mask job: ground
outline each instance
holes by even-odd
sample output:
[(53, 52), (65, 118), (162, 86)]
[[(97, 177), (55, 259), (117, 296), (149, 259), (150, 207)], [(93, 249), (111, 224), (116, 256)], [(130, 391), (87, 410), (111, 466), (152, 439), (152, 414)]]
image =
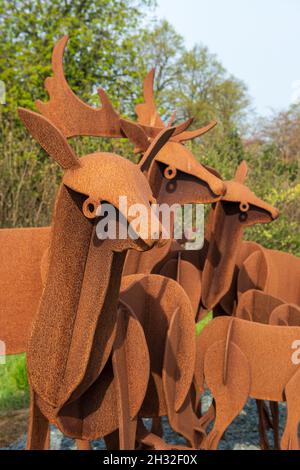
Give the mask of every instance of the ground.
[[(249, 400), (243, 411), (234, 421), (226, 432), (220, 445), (220, 449), (226, 450), (230, 449), (239, 450), (255, 450), (259, 449), (258, 422), (255, 401)], [(27, 410), (20, 410), (15, 412), (8, 412), (0, 417), (0, 447), (21, 450), (25, 448), (26, 442), (26, 437), (25, 433), (27, 424), (27, 418), (28, 414)], [(69, 449), (75, 449), (75, 444), (73, 440), (65, 437), (56, 429), (52, 427), (51, 436), (51, 448), (64, 450)], [(168, 442), (179, 443), (184, 441), (177, 437), (170, 429), (166, 420), (164, 420), (165, 435)], [(105, 449), (104, 444), (102, 440), (93, 442), (93, 448), (98, 449)], [(285, 406), (280, 406), (281, 423), (284, 423), (285, 415)], [(204, 401), (205, 408), (207, 408), (211, 400), (209, 394), (206, 394)], [(270, 444), (272, 442), (271, 435), (269, 431)]]

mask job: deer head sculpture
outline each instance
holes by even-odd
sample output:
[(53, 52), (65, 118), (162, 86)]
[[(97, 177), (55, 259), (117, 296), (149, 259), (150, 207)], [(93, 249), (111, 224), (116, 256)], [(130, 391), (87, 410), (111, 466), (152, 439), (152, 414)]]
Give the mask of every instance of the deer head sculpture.
[[(165, 146), (156, 156), (151, 165), (147, 170), (150, 184), (158, 200), (162, 202), (183, 204), (188, 203), (211, 203), (219, 199), (226, 192), (223, 182), (197, 161), (189, 149), (185, 146), (185, 142), (192, 140), (205, 134), (216, 125), (215, 120), (204, 127), (191, 131), (186, 130), (194, 120), (190, 119), (185, 123), (181, 124)], [(155, 69), (151, 69), (144, 81), (144, 102), (135, 107), (138, 118), (139, 129), (129, 121), (122, 121), (122, 127), (127, 136), (135, 143), (135, 153), (142, 153), (146, 151), (155, 135), (160, 131), (167, 128), (158, 112), (154, 97), (154, 83)]]
[[(100, 152), (78, 158), (61, 131), (46, 117), (20, 107), (19, 115), (28, 130), (46, 151), (64, 170), (62, 184), (56, 201), (49, 258), (50, 262), (40, 306), (34, 324), (28, 352), (28, 367), (31, 385), (39, 398), (44, 413), (51, 421), (71, 396), (73, 401), (94, 382), (101, 372), (109, 357), (114, 339), (118, 297), (123, 265), (127, 248), (142, 250), (152, 248), (160, 236), (149, 229), (145, 237), (99, 240), (96, 234), (99, 206), (104, 201), (110, 203), (127, 222), (132, 222), (119, 206), (119, 195), (127, 196), (128, 205), (142, 204), (151, 218), (152, 191), (142, 169), (157, 153), (174, 131), (174, 127), (164, 130), (152, 141), (139, 166), (115, 154)], [(108, 134), (112, 122), (104, 107), (101, 116), (103, 131)]]
[(279, 214), (278, 210), (259, 198), (244, 184), (247, 174), (247, 165), (244, 160), (237, 169), (234, 180), (226, 181), (226, 193), (220, 201), (213, 205), (209, 218), (207, 234), (209, 246), (202, 277), (202, 304), (208, 309), (213, 308), (229, 290), (233, 277), (237, 257), (241, 244), (244, 229), (258, 223), (267, 223), (276, 219)]
[[(220, 178), (204, 166), (199, 163), (189, 149), (185, 146), (185, 142), (202, 136), (216, 125), (215, 121), (197, 130), (187, 131), (187, 127), (193, 122), (191, 118), (185, 123), (179, 125), (169, 141), (165, 146), (156, 156), (150, 166), (145, 170), (154, 194), (159, 203), (178, 204), (205, 203), (212, 203), (220, 199), (226, 190), (225, 185)], [(167, 129), (157, 110), (154, 95), (154, 86), (155, 69), (151, 69), (144, 81), (144, 102), (135, 107), (138, 118), (139, 129), (129, 121), (122, 120), (122, 128), (126, 134), (135, 144), (135, 153), (142, 153), (146, 151), (158, 129)], [(157, 248), (150, 253), (142, 253), (130, 252), (127, 257), (124, 269), (124, 274), (133, 274), (137, 272), (150, 273), (154, 267), (165, 257), (171, 248), (171, 242), (163, 248)]]
[[(149, 73), (145, 80), (144, 87), (145, 103), (137, 105), (138, 123), (121, 119), (102, 89), (97, 90), (103, 106), (101, 109), (95, 109), (80, 100), (70, 88), (65, 78), (63, 68), (63, 54), (69, 37), (65, 36), (57, 42), (53, 52), (52, 61), (53, 77), (48, 77), (45, 82), (45, 86), (49, 93), (50, 100), (45, 103), (38, 100), (36, 105), (41, 114), (48, 118), (67, 137), (82, 135), (119, 138), (127, 137), (135, 144), (137, 152), (145, 153), (155, 138), (166, 128), (158, 114), (155, 106), (153, 89), (154, 69)], [(200, 164), (183, 144), (186, 140), (191, 140), (204, 134), (215, 126), (215, 122), (195, 131), (186, 131), (187, 127), (191, 124), (192, 118), (177, 127), (164, 152), (158, 152), (154, 159), (157, 165), (147, 164), (142, 165), (143, 171), (148, 177), (154, 195), (160, 202), (173, 203), (212, 202), (219, 199), (225, 192), (224, 183)], [(107, 125), (102, 127), (104, 119)], [(58, 108), (57, 103), (62, 103)]]
[[(96, 109), (82, 102), (71, 90), (65, 78), (62, 65), (63, 53), (68, 39), (65, 35), (55, 46), (52, 58), (53, 76), (46, 79), (45, 84), (51, 99), (47, 102), (36, 101), (36, 107), (46, 119), (43, 123), (43, 128), (55, 127), (62, 151), (60, 156), (62, 165), (66, 170), (65, 179), (73, 189), (79, 188), (79, 184), (84, 183), (83, 176), (89, 163), (93, 164), (96, 178), (97, 168), (104, 167), (104, 160), (110, 164), (115, 158), (91, 156), (81, 160), (81, 169), (74, 152), (68, 144), (65, 138), (81, 135), (103, 136), (115, 138), (126, 136), (121, 126), (128, 132), (128, 121), (124, 124), (119, 115), (115, 110), (103, 90), (98, 91), (103, 106)], [(40, 280), (40, 266), (42, 254), (50, 241), (50, 227), (19, 230), (7, 230), (1, 232), (3, 249), (2, 256), (6, 257), (7, 250), (21, 239), (23, 248), (18, 251), (11, 268), (8, 265), (6, 277), (13, 278), (15, 270), (13, 266), (24, 263), (25, 268), (21, 278), (27, 278), (26, 295), (29, 300), (24, 308), (22, 300), (22, 290), (24, 286), (21, 279), (18, 285), (18, 290), (20, 294), (19, 308), (15, 309), (15, 293), (8, 294), (6, 288), (1, 300), (1, 306), (5, 305), (5, 311), (9, 312), (13, 309), (17, 324), (23, 324), (17, 335), (14, 325), (14, 321), (8, 324), (5, 319), (5, 328), (1, 330), (10, 346), (10, 352), (18, 352), (23, 351), (27, 342), (27, 336), (33, 313), (36, 309), (42, 288)], [(214, 199), (213, 189), (209, 189), (211, 183), (214, 187), (220, 185), (220, 195), (224, 190), (223, 182), (212, 175), (193, 159), (193, 164), (185, 164), (191, 169), (196, 163), (195, 177), (182, 173), (182, 177), (193, 178), (199, 190), (196, 195), (194, 190), (189, 195), (189, 188), (181, 191), (180, 181), (177, 181), (176, 202), (201, 202), (207, 199), (207, 195), (211, 193)], [(164, 202), (164, 194), (168, 196), (172, 180), (161, 177), (160, 164), (148, 165), (150, 161), (146, 155), (139, 165), (148, 176), (159, 170), (159, 178), (153, 180), (160, 196), (158, 202)], [(149, 135), (147, 142), (147, 151), (155, 138), (166, 128), (162, 125), (157, 126), (129, 123), (131, 134), (135, 128), (135, 134), (139, 135), (141, 130)], [(81, 204), (85, 203), (84, 209), (91, 217), (95, 214), (98, 196), (96, 191), (90, 188), (90, 192)], [(175, 128), (174, 134), (184, 136), (185, 129), (190, 121)], [(49, 150), (56, 144), (50, 133), (47, 139)], [(48, 258), (47, 254), (43, 256), (45, 267), (42, 272), (47, 272)], [(164, 179), (168, 192), (160, 191), (160, 186)], [(172, 163), (172, 154), (168, 153), (167, 165)], [(35, 248), (34, 256), (30, 255), (32, 243)], [(181, 155), (180, 164), (184, 166), (184, 155)], [(177, 148), (185, 150), (183, 144), (177, 144)], [(106, 177), (104, 187), (108, 188), (108, 181)], [(129, 164), (122, 162), (120, 168)], [(131, 250), (131, 256), (138, 254)], [(150, 74), (146, 81), (149, 83)], [(19, 316), (22, 315), (22, 323)]]

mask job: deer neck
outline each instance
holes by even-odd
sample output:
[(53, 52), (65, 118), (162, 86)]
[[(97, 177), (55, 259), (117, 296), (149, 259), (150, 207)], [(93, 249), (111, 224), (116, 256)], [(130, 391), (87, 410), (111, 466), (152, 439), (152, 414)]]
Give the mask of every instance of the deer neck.
[[(158, 247), (156, 246), (149, 251), (144, 252), (133, 250), (129, 250), (127, 254), (123, 272), (123, 276), (142, 273), (143, 274), (150, 274), (155, 267), (168, 253), (171, 247), (172, 239), (162, 247)], [(154, 161), (147, 175), (148, 180), (158, 204), (165, 203), (164, 195), (160, 195), (164, 185), (163, 183), (164, 179), (161, 175), (161, 171), (157, 163)], [(170, 230), (172, 232), (171, 227)]]
[(96, 235), (96, 226), (81, 213), (82, 197), (62, 186), (58, 197), (53, 225), (53, 234), (50, 249), (50, 263), (42, 298), (33, 328), (28, 354), (28, 366), (31, 383), (36, 393), (56, 410), (70, 399), (74, 399), (90, 386), (103, 370), (111, 351), (115, 335), (118, 296), (125, 253), (116, 253), (113, 240), (100, 241)]
[(202, 304), (208, 309), (212, 309), (229, 290), (234, 273), (237, 257), (242, 240), (243, 232), (243, 226), (239, 219), (239, 215), (235, 210), (233, 205), (230, 205), (225, 202), (217, 202), (209, 217), (207, 236), (209, 243), (208, 251), (204, 267), (202, 278)]

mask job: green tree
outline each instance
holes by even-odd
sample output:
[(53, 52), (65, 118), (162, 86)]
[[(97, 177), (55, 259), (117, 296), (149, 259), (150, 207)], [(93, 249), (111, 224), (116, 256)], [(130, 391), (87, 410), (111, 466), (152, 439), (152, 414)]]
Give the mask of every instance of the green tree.
[[(16, 112), (18, 106), (33, 108), (35, 99), (48, 99), (43, 83), (45, 78), (52, 74), (51, 61), (53, 46), (58, 39), (68, 32), (70, 39), (64, 61), (65, 72), (70, 85), (77, 95), (86, 101), (100, 106), (96, 89), (100, 86), (106, 89), (115, 106), (126, 112), (132, 109), (132, 102), (140, 91), (141, 87), (138, 61), (137, 33), (144, 14), (156, 3), (152, 0), (34, 0), (3, 0), (0, 4), (0, 28), (1, 32), (0, 53), (0, 78), (6, 85), (6, 104), (1, 106), (2, 116), (0, 124), (0, 222), (2, 226), (19, 226), (46, 225), (50, 221), (52, 205), (60, 177), (59, 169), (30, 137), (18, 119)], [(98, 150), (115, 150), (124, 155), (129, 154), (129, 145), (120, 141), (88, 138), (75, 138), (72, 143), (79, 155)]]
[(230, 129), (234, 125), (238, 124), (240, 119), (248, 104), (245, 85), (241, 82), (228, 74), (215, 55), (210, 53), (206, 47), (199, 45), (195, 45), (190, 51), (186, 51), (179, 60), (179, 72), (176, 77), (176, 84), (170, 92), (170, 96), (180, 107), (186, 116), (194, 116), (198, 124), (207, 118), (219, 120), (223, 127)]
[(3, 110), (4, 112), (15, 111), (16, 105), (32, 107), (34, 99), (47, 97), (42, 85), (44, 79), (51, 73), (51, 55), (54, 43), (65, 34), (69, 34), (71, 38), (65, 58), (65, 70), (70, 84), (76, 93), (88, 100), (98, 100), (95, 94), (96, 88), (100, 86), (105, 88), (115, 104), (130, 103), (136, 89), (136, 65), (137, 53), (135, 45), (136, 33), (144, 12), (154, 4), (154, 0), (2, 0), (0, 7), (0, 28), (1, 32), (0, 55), (0, 78), (6, 84), (7, 94), (7, 103)]
[(300, 256), (300, 164), (300, 105), (295, 104), (283, 111), (276, 113), (267, 120), (262, 121), (256, 135), (247, 144), (248, 159), (250, 168), (249, 181), (251, 187), (262, 197), (280, 209), (280, 218), (268, 225), (254, 227), (247, 232), (247, 238), (255, 240), (270, 248), (287, 251)]
[(220, 123), (219, 128), (226, 132), (230, 132), (240, 124), (248, 108), (249, 102), (246, 87), (243, 83), (228, 73), (214, 54), (211, 54), (205, 46), (197, 45), (190, 50), (186, 49), (183, 39), (167, 21), (163, 20), (153, 25), (152, 29), (145, 31), (140, 41), (141, 55), (144, 65), (148, 70), (155, 65), (156, 71), (155, 87), (158, 103), (167, 116), (176, 108), (178, 114), (177, 119), (184, 119), (194, 116), (194, 126), (202, 125), (206, 121), (215, 119)]
[[(155, 66), (155, 89), (157, 100), (157, 104), (162, 115), (167, 119), (174, 110), (173, 103), (170, 103), (167, 91), (172, 88), (179, 72), (179, 60), (185, 50), (184, 41), (181, 35), (177, 33), (171, 24), (165, 20), (153, 23), (152, 28), (145, 28), (140, 34), (138, 43), (139, 51), (139, 56), (142, 63), (139, 68), (141, 72), (149, 71)], [(140, 100), (142, 100), (142, 94), (140, 94)], [(141, 84), (143, 79), (141, 75)]]
[(244, 147), (239, 130), (249, 109), (249, 100), (246, 87), (243, 83), (228, 73), (214, 54), (211, 54), (205, 46), (197, 45), (190, 50), (186, 49), (183, 39), (166, 20), (153, 24), (153, 28), (145, 31), (140, 42), (141, 52), (140, 56), (143, 62), (141, 69), (156, 67), (155, 92), (159, 110), (166, 121), (175, 109), (177, 113), (176, 122), (192, 117), (194, 118), (193, 127), (199, 127), (211, 120), (217, 120), (218, 126), (204, 137), (188, 144), (196, 157), (215, 168), (225, 177), (231, 177), (240, 161), (245, 157)]

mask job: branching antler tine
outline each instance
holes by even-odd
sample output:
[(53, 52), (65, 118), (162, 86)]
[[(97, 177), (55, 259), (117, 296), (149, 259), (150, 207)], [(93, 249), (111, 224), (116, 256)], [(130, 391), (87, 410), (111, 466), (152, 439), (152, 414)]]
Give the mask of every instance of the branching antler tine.
[(177, 113), (177, 112), (178, 111), (174, 110), (170, 118), (168, 123), (168, 127), (171, 127), (176, 117)]
[(154, 104), (154, 83), (155, 73), (155, 69), (154, 66), (146, 76), (144, 80), (144, 84), (143, 89), (144, 97), (145, 101), (151, 102), (151, 100)]
[(118, 114), (114, 108), (106, 93), (104, 89), (100, 88), (97, 91), (98, 94), (101, 102), (102, 104), (102, 109), (106, 109), (109, 112), (116, 115), (120, 119)]
[(124, 133), (129, 139), (129, 140), (135, 144), (135, 153), (144, 152), (146, 151), (150, 144), (150, 140), (148, 139), (147, 135), (142, 127), (137, 124), (130, 121), (121, 119), (120, 122), (121, 128)]
[(178, 136), (184, 132), (193, 122), (194, 118), (190, 118), (188, 119), (182, 123), (177, 126), (173, 135), (175, 138), (178, 134)]
[(179, 142), (183, 142), (185, 141), (192, 140), (203, 135), (216, 126), (217, 122), (213, 121), (208, 124), (208, 125), (198, 129), (191, 131), (186, 131), (176, 135), (173, 139)]
[(143, 125), (164, 128), (165, 126), (157, 111), (154, 96), (154, 89), (153, 87), (154, 83), (155, 69), (153, 68), (147, 75), (144, 80), (144, 103), (138, 104), (135, 108), (136, 113), (138, 117), (138, 122)]
[(45, 86), (49, 94), (50, 100), (45, 103), (38, 100), (36, 105), (41, 114), (48, 118), (57, 127), (61, 130), (66, 137), (79, 136), (87, 135), (92, 136), (115, 137), (122, 137), (122, 132), (120, 128), (120, 119), (118, 114), (109, 101), (103, 90), (98, 91), (102, 104), (102, 108), (94, 108), (80, 100), (71, 89), (66, 81), (63, 69), (63, 56), (66, 45), (68, 41), (68, 36), (65, 36), (58, 41), (53, 50), (52, 61), (53, 76), (46, 79)]

